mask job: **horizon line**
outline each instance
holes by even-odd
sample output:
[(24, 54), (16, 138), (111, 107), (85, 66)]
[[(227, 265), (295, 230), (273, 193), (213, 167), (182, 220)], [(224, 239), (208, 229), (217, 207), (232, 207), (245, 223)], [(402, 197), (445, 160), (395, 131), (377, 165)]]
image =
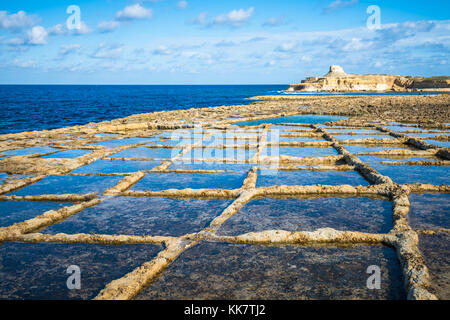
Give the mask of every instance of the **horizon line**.
[(273, 85), (284, 85), (288, 86), (291, 84), (279, 83), (272, 83), (254, 84), (250, 83), (234, 84), (90, 84), (92, 83), (84, 84), (79, 84), (75, 83), (71, 84), (45, 83), (28, 83), (30, 84), (24, 83), (25, 84), (19, 83), (0, 83), (1, 86), (14, 85), (28, 85), (32, 86), (33, 85), (53, 85), (57, 86), (58, 85), (63, 86), (80, 85), (84, 85), (113, 86), (242, 86)]

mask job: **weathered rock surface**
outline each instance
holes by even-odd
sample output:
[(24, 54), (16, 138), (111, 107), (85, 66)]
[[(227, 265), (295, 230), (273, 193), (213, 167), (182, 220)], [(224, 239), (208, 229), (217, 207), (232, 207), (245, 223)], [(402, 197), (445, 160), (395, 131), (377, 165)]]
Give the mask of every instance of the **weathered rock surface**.
[[(0, 153), (30, 147), (53, 147), (61, 150), (80, 149), (91, 151), (77, 158), (63, 160), (42, 158), (45, 154), (3, 156), (0, 160), (0, 172), (9, 173), (0, 186), (0, 201), (47, 201), (82, 202), (55, 211), (51, 210), (27, 220), (0, 228), (0, 242), (53, 243), (73, 244), (78, 243), (109, 245), (142, 244), (163, 244), (164, 248), (156, 257), (106, 285), (95, 299), (132, 299), (159, 277), (180, 254), (201, 242), (219, 242), (276, 246), (295, 245), (309, 247), (317, 246), (382, 245), (395, 248), (403, 272), (404, 286), (410, 299), (437, 299), (430, 288), (430, 273), (419, 249), (419, 231), (413, 230), (408, 221), (410, 207), (409, 194), (428, 192), (448, 193), (450, 186), (416, 183), (400, 185), (358, 158), (350, 149), (353, 145), (392, 147), (396, 148), (372, 152), (367, 155), (402, 155), (438, 158), (434, 161), (415, 161), (416, 165), (447, 165), (450, 158), (450, 149), (433, 145), (410, 133), (434, 132), (443, 141), (448, 141), (450, 117), (449, 108), (450, 95), (368, 96), (267, 96), (246, 105), (172, 111), (133, 115), (126, 118), (48, 131), (0, 135)], [(117, 234), (54, 234), (40, 233), (44, 228), (61, 222), (106, 200), (110, 197), (156, 197), (188, 199), (232, 199), (226, 208), (199, 232), (175, 237), (167, 236)], [(232, 236), (222, 236), (216, 232), (251, 201), (263, 198), (287, 199), (292, 198), (311, 199), (328, 197), (364, 197), (391, 201), (393, 227), (389, 233), (364, 233), (357, 230), (349, 231), (325, 227), (311, 231), (302, 231), (301, 224), (296, 231), (270, 229)], [(253, 141), (244, 149), (253, 149), (254, 155), (247, 159), (206, 159), (189, 155), (193, 148), (207, 148), (201, 139), (191, 144), (183, 145), (181, 152), (148, 170), (120, 173), (70, 173), (75, 169), (92, 164), (97, 161), (113, 160), (115, 154), (139, 148), (166, 148), (172, 145), (163, 145), (174, 132), (161, 130), (184, 129), (180, 132), (195, 132), (195, 124), (204, 124), (204, 139), (227, 130), (247, 136)], [(193, 170), (171, 168), (172, 164), (184, 157), (210, 162), (246, 163), (251, 165), (241, 187), (234, 189), (178, 189), (138, 191), (129, 189), (148, 173), (218, 173), (226, 170)], [(320, 157), (267, 156), (261, 151), (275, 142), (267, 139), (271, 126), (267, 124), (238, 129), (233, 122), (300, 115), (302, 114), (322, 114), (343, 115), (349, 117), (323, 126), (308, 124), (288, 124), (280, 136), (284, 138), (312, 138), (318, 140), (310, 142), (280, 142), (279, 146), (308, 147), (333, 147), (339, 154)], [(332, 185), (293, 185), (257, 186), (259, 169), (275, 163), (285, 170), (357, 171), (371, 184), (367, 186)], [(124, 178), (101, 194), (48, 194), (17, 196), (9, 193), (39, 181), (50, 175), (118, 175)], [(124, 139), (126, 144), (115, 147), (103, 146), (97, 143), (127, 138), (141, 138), (134, 143)], [(333, 65), (327, 78), (335, 82), (345, 75), (342, 68)], [(348, 135), (361, 135), (360, 139), (346, 141), (335, 138), (344, 133)], [(142, 138), (151, 138), (154, 144), (147, 146)], [(98, 136), (99, 132), (116, 134), (108, 137)], [(133, 158), (119, 157), (120, 161), (132, 162)], [(420, 230), (420, 234), (431, 234), (434, 230)], [(230, 146), (225, 144), (216, 146), (223, 150)], [(140, 159), (144, 161), (156, 160), (151, 157)], [(391, 135), (390, 139), (376, 139)], [(402, 122), (393, 126), (392, 121)], [(392, 128), (400, 126), (400, 131)]]
[(332, 92), (337, 91), (341, 92), (356, 91), (394, 91), (398, 92), (405, 91), (446, 91), (450, 90), (450, 77), (437, 77), (429, 78), (409, 77), (393, 75), (365, 75), (349, 74), (345, 73), (342, 67), (338, 66), (331, 66), (329, 72), (322, 77), (308, 77), (299, 84), (294, 84), (289, 87), (288, 91), (325, 92)]

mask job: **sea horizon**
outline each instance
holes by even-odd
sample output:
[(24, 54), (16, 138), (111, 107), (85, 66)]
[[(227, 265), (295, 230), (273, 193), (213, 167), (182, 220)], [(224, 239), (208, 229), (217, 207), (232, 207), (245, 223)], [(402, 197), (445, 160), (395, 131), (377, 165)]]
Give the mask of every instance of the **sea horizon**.
[(15, 133), (26, 131), (43, 130), (48, 130), (95, 122), (107, 121), (125, 117), (136, 114), (165, 111), (182, 110), (193, 108), (206, 108), (219, 106), (246, 105), (254, 101), (250, 97), (269, 95), (330, 96), (349, 95), (363, 96), (380, 95), (431, 95), (442, 94), (435, 92), (421, 93), (415, 92), (287, 92), (288, 85), (279, 84), (207, 85), (120, 85), (98, 84), (91, 85), (81, 84), (16, 84), (0, 85), (0, 117), (4, 119), (0, 126), (0, 134)]
[(278, 318), (301, 311), (305, 300), (450, 300), (450, 2), (437, 1), (293, 0), (276, 1), (130, 0), (65, 2), (20, 0), (0, 5), (0, 266), (0, 300), (147, 300), (151, 311), (175, 318)]

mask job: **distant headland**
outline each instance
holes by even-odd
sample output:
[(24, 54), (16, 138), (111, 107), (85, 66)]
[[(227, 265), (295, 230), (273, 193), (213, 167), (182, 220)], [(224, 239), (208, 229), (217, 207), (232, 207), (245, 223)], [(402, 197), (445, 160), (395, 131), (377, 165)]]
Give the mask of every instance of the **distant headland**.
[(330, 67), (329, 72), (322, 77), (308, 77), (300, 83), (290, 85), (288, 91), (321, 92), (413, 92), (429, 92), (433, 91), (442, 92), (450, 92), (450, 77), (445, 76), (439, 77), (429, 77), (431, 78), (390, 75), (369, 75), (347, 74), (341, 66), (334, 65)]

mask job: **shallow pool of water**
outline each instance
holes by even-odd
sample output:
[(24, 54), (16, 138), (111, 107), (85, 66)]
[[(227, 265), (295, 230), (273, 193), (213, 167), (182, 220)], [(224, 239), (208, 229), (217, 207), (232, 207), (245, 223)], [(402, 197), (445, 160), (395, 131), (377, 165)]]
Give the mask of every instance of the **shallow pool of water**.
[(189, 152), (182, 155), (180, 159), (186, 160), (193, 159), (204, 159), (211, 160), (213, 159), (221, 161), (228, 160), (246, 160), (251, 158), (255, 155), (257, 150), (253, 148), (208, 148), (194, 148)]
[(358, 185), (368, 185), (368, 183), (357, 171), (316, 171), (302, 170), (294, 171), (272, 170), (258, 170), (257, 187), (267, 187), (277, 185), (344, 185), (344, 184), (357, 186)]
[(40, 146), (36, 147), (32, 147), (20, 149), (5, 151), (1, 152), (4, 154), (10, 156), (24, 156), (38, 154), (44, 154), (53, 152), (60, 151), (60, 149), (58, 149), (50, 147), (43, 147)]
[(384, 156), (358, 156), (358, 157), (361, 161), (369, 163), (390, 162), (404, 162), (425, 161), (433, 161), (440, 160), (436, 157), (418, 157), (396, 156), (388, 156), (390, 157)]
[(373, 129), (367, 129), (353, 128), (333, 127), (325, 127), (325, 128), (330, 134), (343, 133), (380, 133), (380, 131)]
[(42, 180), (12, 193), (10, 193), (18, 196), (33, 195), (60, 194), (85, 194), (94, 192), (101, 193), (117, 184), (123, 177), (117, 176), (68, 176), (62, 175), (60, 176), (50, 176), (46, 177)]
[(98, 234), (121, 234), (143, 236), (149, 235), (156, 236), (179, 236), (200, 231), (208, 226), (210, 222), (222, 212), (231, 202), (230, 200), (210, 200), (178, 199), (143, 197), (145, 198), (123, 197), (112, 197), (97, 205), (87, 209), (59, 223), (44, 229), (42, 233), (55, 234), (61, 232), (71, 234), (77, 233)]
[[(401, 272), (394, 249), (376, 246), (360, 246), (349, 248), (302, 247), (288, 246), (280, 247), (204, 242), (184, 252), (167, 268), (164, 274), (138, 295), (137, 299), (155, 300), (162, 299), (198, 299), (209, 300), (216, 299), (237, 300), (274, 299), (279, 300), (330, 299), (405, 299), (406, 295), (404, 290)], [(371, 265), (378, 265), (382, 270), (381, 290), (369, 290), (366, 285), (367, 277), (366, 269)]]
[(280, 134), (284, 134), (292, 132), (293, 133), (298, 133), (299, 130), (303, 130), (307, 129), (310, 132), (314, 132), (312, 128), (304, 126), (296, 126), (290, 125), (292, 126), (286, 125), (271, 125), (270, 128), (270, 130), (278, 130)]
[(441, 133), (404, 133), (407, 135), (413, 137), (431, 138), (433, 138), (437, 136), (444, 135)]
[(80, 157), (91, 152), (92, 151), (86, 150), (81, 150), (75, 149), (73, 150), (66, 150), (48, 155), (41, 157), (44, 158), (58, 158), (71, 159), (75, 158)]
[(150, 145), (173, 146), (178, 146), (182, 147), (192, 145), (195, 143), (196, 143), (202, 139), (196, 138), (180, 138), (178, 139), (169, 139), (160, 141), (160, 140), (154, 142), (149, 144)]
[(373, 200), (364, 197), (354, 198), (356, 197), (345, 198), (331, 197), (329, 198), (305, 199), (274, 199), (266, 198), (253, 200), (240, 209), (239, 213), (235, 215), (225, 222), (219, 230), (220, 234), (233, 236), (251, 232), (260, 232), (266, 230), (311, 231), (328, 227), (338, 230), (374, 233), (388, 233), (392, 227), (392, 202), (384, 200)]
[(176, 156), (181, 152), (181, 148), (153, 148), (139, 147), (137, 148), (128, 149), (112, 155), (110, 157), (114, 158), (145, 159), (145, 158), (152, 159), (170, 159)]
[(432, 145), (434, 145), (440, 147), (446, 148), (450, 148), (450, 141), (441, 141), (435, 140), (429, 139), (431, 140), (426, 139), (428, 140), (423, 140)]
[(268, 137), (267, 141), (272, 143), (283, 142), (324, 142), (325, 140), (319, 137), (315, 138), (305, 137), (289, 137), (277, 136), (273, 136), (269, 134)]
[(279, 155), (297, 157), (320, 157), (334, 155), (338, 155), (338, 152), (334, 148), (330, 147), (324, 148), (302, 147), (283, 147), (275, 148), (267, 148), (263, 149), (262, 155), (273, 156), (277, 156), (276, 152), (279, 152)]
[(408, 216), (410, 225), (414, 228), (429, 229), (450, 228), (450, 194), (441, 193), (434, 193), (430, 194), (410, 194), (409, 198), (410, 202), (410, 212)]
[(150, 170), (162, 163), (162, 161), (155, 160), (147, 161), (139, 161), (129, 160), (125, 161), (119, 160), (97, 160), (92, 163), (88, 165), (83, 166), (71, 172), (77, 174), (94, 174), (101, 173), (105, 174), (116, 173), (130, 173), (139, 171)]
[(6, 179), (8, 178), (8, 174), (6, 173), (0, 173), (0, 184), (3, 184)]
[(45, 212), (51, 210), (57, 210), (64, 207), (73, 205), (70, 203), (42, 202), (17, 201), (0, 201), (0, 227), (4, 227), (33, 218), (44, 213)]
[(103, 137), (117, 137), (118, 135), (119, 134), (104, 133), (100, 133), (96, 134), (96, 136)]
[(395, 165), (371, 164), (371, 166), (378, 171), (383, 175), (388, 176), (395, 182), (401, 184), (410, 184), (419, 182), (424, 183), (428, 183), (436, 185), (446, 184), (450, 184), (450, 177), (448, 167), (444, 166), (429, 166), (407, 165), (399, 166)]
[(184, 161), (180, 160), (181, 161), (175, 161), (170, 165), (169, 170), (220, 170), (243, 171), (247, 171), (251, 169), (254, 165), (247, 163), (226, 163), (222, 162), (202, 161), (192, 161), (188, 160)]
[(419, 235), (419, 246), (426, 265), (429, 271), (431, 284), (430, 291), (436, 295), (440, 300), (450, 300), (450, 255), (450, 235), (445, 233), (441, 233), (436, 235)]
[(259, 137), (261, 136), (261, 132), (257, 132), (248, 130), (236, 130), (238, 131), (232, 130), (226, 130), (228, 131), (218, 134), (216, 134), (215, 137), (217, 139), (244, 139), (246, 138), (255, 140)]
[(394, 139), (394, 137), (389, 135), (355, 135), (341, 134), (337, 134), (333, 136), (339, 141), (350, 140), (369, 139)]
[(127, 145), (132, 145), (142, 143), (149, 143), (154, 142), (159, 140), (160, 139), (150, 138), (146, 138), (132, 137), (134, 138), (130, 138), (111, 140), (96, 143), (92, 143), (92, 145), (95, 145), (109, 147), (115, 147)]
[(36, 175), (26, 175), (14, 174), (0, 173), (0, 184), (3, 184), (7, 182), (8, 181), (22, 179), (31, 178), (29, 177), (33, 177)]
[(344, 146), (349, 152), (354, 153), (365, 153), (382, 151), (387, 150), (404, 149), (417, 151), (418, 149), (415, 148), (404, 144), (399, 144), (401, 145), (392, 146), (372, 145), (344, 145)]
[(214, 189), (218, 188), (223, 189), (240, 189), (247, 174), (242, 172), (236, 173), (155, 173), (151, 173), (147, 173), (145, 177), (140, 180), (131, 190), (144, 191), (155, 191), (171, 189)]
[(255, 139), (249, 139), (242, 137), (241, 138), (231, 139), (225, 139), (205, 140), (203, 141), (203, 145), (206, 146), (210, 146), (210, 147), (223, 145), (230, 146), (239, 146), (248, 145), (253, 147), (257, 147), (259, 141)]
[[(122, 277), (144, 263), (151, 260), (163, 248), (158, 245), (136, 245), (108, 246), (89, 244), (54, 244), (46, 243), (34, 244), (12, 243), (4, 243), (0, 247), (0, 260), (2, 280), (0, 284), (0, 299), (17, 300), (41, 300), (92, 299), (111, 281)], [(81, 273), (81, 290), (69, 290), (67, 286), (68, 275), (67, 271), (68, 267), (74, 265), (79, 266)]]
[(296, 116), (292, 116), (275, 118), (258, 120), (234, 123), (235, 125), (242, 126), (255, 126), (268, 123), (274, 124), (285, 123), (299, 123), (316, 124), (345, 119), (346, 117), (335, 116), (323, 115), (298, 115)]
[(413, 130), (424, 130), (420, 128), (415, 126), (404, 126), (390, 125), (388, 126), (382, 126), (396, 132), (408, 131)]

